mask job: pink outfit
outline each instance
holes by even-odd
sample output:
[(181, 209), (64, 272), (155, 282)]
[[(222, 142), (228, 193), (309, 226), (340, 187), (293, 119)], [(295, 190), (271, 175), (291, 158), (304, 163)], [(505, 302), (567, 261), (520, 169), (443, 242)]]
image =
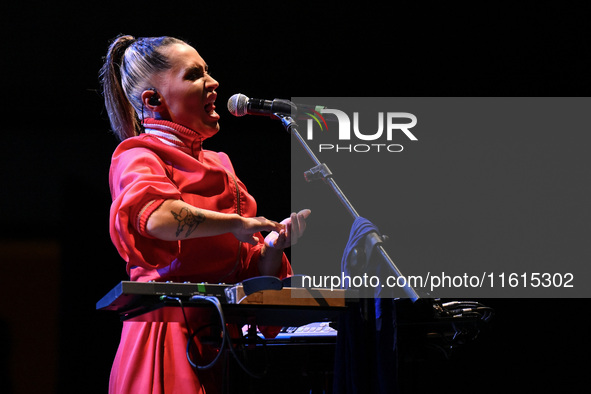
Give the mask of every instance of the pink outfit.
[[(259, 275), (258, 262), (263, 245), (263, 237), (259, 235), (260, 242), (256, 246), (240, 242), (231, 234), (177, 241), (164, 241), (148, 236), (145, 227), (148, 218), (166, 199), (180, 199), (196, 207), (226, 213), (237, 213), (246, 217), (256, 216), (256, 202), (236, 175), (227, 154), (202, 149), (202, 139), (196, 132), (174, 123), (150, 119), (145, 122), (146, 133), (124, 140), (114, 152), (110, 172), (110, 184), (113, 200), (110, 217), (110, 232), (113, 243), (126, 263), (131, 280), (140, 281), (211, 282), (237, 283), (247, 278)], [(182, 323), (160, 323), (124, 322), (121, 341), (111, 372), (109, 393), (202, 393), (200, 380), (186, 358), (187, 330)], [(284, 254), (280, 278), (292, 275), (291, 267)], [(210, 380), (200, 372), (201, 384), (216, 379), (211, 372)]]

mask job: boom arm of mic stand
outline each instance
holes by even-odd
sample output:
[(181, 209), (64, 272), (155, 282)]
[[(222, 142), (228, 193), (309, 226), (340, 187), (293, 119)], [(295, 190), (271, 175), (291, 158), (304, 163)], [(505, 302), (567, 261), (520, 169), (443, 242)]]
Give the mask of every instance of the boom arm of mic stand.
[[(308, 180), (323, 179), (330, 187), (355, 220), (360, 216), (332, 177), (332, 173), (326, 164), (320, 162), (305, 140), (301, 136), (297, 129), (297, 123), (289, 116), (279, 113), (274, 115), (282, 122), (285, 129), (298, 140), (299, 143), (315, 164), (315, 166), (305, 173), (306, 179)], [(384, 260), (397, 278), (402, 277), (400, 270), (398, 269), (381, 244), (375, 246)], [(408, 281), (404, 281), (406, 285), (403, 289), (408, 297), (414, 302), (420, 298), (416, 291), (408, 284)]]

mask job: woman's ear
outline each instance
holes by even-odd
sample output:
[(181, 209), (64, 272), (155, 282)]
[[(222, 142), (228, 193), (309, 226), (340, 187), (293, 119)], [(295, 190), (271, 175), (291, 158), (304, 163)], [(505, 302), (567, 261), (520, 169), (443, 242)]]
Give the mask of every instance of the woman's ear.
[(155, 88), (153, 88), (144, 91), (141, 96), (143, 104), (148, 109), (153, 112), (158, 112), (162, 111), (162, 101), (160, 96)]

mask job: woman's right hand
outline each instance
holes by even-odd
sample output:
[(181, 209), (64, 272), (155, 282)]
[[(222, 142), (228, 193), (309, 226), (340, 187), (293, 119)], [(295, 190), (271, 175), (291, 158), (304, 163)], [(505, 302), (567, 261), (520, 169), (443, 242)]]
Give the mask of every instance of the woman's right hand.
[(240, 241), (255, 245), (260, 241), (256, 234), (262, 231), (274, 231), (279, 232), (285, 228), (285, 225), (265, 218), (266, 217), (255, 217), (249, 218), (241, 217), (237, 215), (238, 219), (236, 227), (234, 231), (232, 231), (233, 235)]

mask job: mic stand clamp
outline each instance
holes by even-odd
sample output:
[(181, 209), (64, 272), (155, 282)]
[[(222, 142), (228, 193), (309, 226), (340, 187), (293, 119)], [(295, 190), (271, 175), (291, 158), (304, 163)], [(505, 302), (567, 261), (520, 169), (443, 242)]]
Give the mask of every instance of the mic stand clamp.
[(298, 126), (294, 119), (290, 116), (286, 115), (282, 113), (274, 113), (272, 117), (272, 119), (279, 119), (282, 123), (287, 132), (291, 134), (294, 127), (297, 129)]
[(307, 171), (305, 171), (304, 175), (307, 182), (311, 182), (319, 179), (323, 179), (326, 183), (326, 178), (331, 177), (332, 173), (326, 164), (322, 163), (322, 164), (316, 166)]
[[(328, 167), (325, 163), (319, 163), (311, 151), (310, 150), (309, 155), (312, 154), (312, 158), (317, 164), (317, 165), (304, 173), (305, 178), (307, 182), (311, 182), (319, 179), (323, 179), (326, 183), (326, 178), (331, 177), (332, 173)], [(298, 125), (293, 119), (292, 117), (280, 113), (276, 113), (272, 116), (276, 119), (280, 119), (285, 129), (291, 134), (296, 134), (300, 138), (299, 133), (297, 130)]]

